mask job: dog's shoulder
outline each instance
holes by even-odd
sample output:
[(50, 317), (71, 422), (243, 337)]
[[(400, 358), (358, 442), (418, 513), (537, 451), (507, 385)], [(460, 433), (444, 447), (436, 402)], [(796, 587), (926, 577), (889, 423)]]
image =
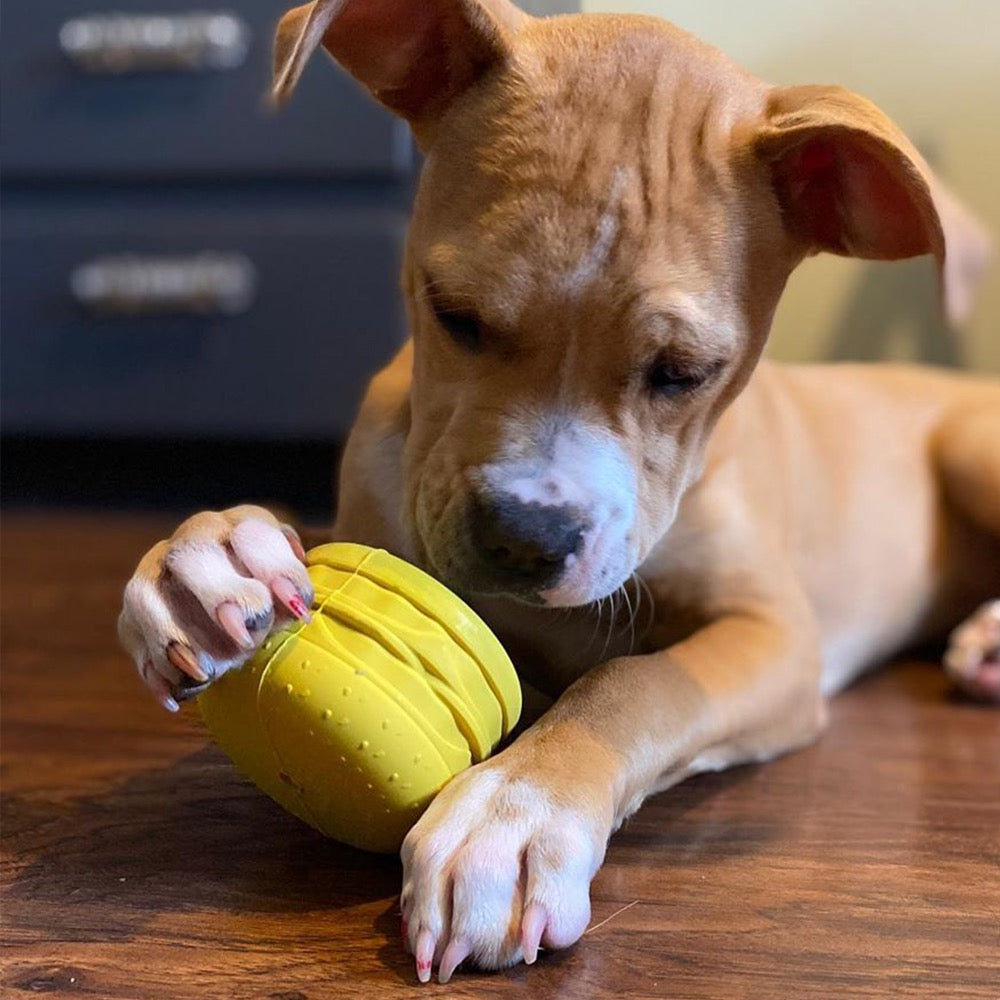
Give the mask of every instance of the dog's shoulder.
[(408, 341), (388, 365), (372, 379), (345, 447), (340, 470), (337, 514), (333, 537), (386, 548), (404, 557), (412, 559), (411, 546), (402, 529), (403, 477), (403, 452), (410, 419), (410, 387), (412, 371), (412, 344)]

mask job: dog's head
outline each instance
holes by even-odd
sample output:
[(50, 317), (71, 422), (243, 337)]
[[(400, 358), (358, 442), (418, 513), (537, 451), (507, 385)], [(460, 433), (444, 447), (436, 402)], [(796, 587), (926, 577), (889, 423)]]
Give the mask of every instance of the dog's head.
[(700, 474), (707, 438), (724, 408), (747, 382), (763, 347), (778, 299), (790, 271), (806, 255), (823, 250), (880, 260), (932, 253), (938, 258), (950, 318), (964, 315), (988, 245), (975, 225), (933, 179), (922, 159), (891, 122), (868, 101), (835, 87), (770, 88), (679, 29), (653, 18), (584, 15), (535, 20), (503, 0), (319, 0), (287, 14), (278, 32), (276, 92), (287, 95), (312, 51), (321, 45), (389, 108), (408, 119), (426, 158), (410, 231), (404, 277), (414, 348), (411, 426), (406, 445), (406, 514), (418, 551), (440, 576), (461, 591), (505, 593), (552, 605), (581, 605), (616, 591), (669, 529), (685, 491)]

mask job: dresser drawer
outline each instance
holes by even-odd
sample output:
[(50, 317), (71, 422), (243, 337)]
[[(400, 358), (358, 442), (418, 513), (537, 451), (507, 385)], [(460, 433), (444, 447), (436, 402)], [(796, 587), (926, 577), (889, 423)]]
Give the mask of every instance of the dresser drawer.
[(408, 176), (413, 168), (413, 149), (405, 126), (379, 107), (329, 59), (313, 59), (293, 100), (279, 114), (266, 110), (264, 100), (270, 81), (273, 31), (280, 16), (291, 4), (283, 0), (242, 0), (237, 4), (199, 0), (43, 0), (8, 0), (4, 4), (0, 70), (0, 116), (2, 120), (2, 165), (7, 178), (214, 175)]
[(5, 201), (2, 243), (4, 286), (0, 307), (3, 336), (3, 421), (5, 433), (237, 436), (336, 440), (348, 430), (367, 379), (402, 342), (404, 325), (396, 281), (406, 219), (402, 209), (358, 202), (343, 204), (320, 195), (256, 204), (253, 213), (206, 195), (154, 200), (133, 195), (130, 202), (70, 204), (65, 197)]

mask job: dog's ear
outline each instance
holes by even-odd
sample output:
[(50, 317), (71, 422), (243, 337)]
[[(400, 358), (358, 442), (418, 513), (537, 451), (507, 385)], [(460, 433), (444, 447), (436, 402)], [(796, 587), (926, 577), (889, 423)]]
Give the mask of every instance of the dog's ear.
[(768, 164), (787, 230), (808, 252), (825, 251), (868, 259), (897, 259), (932, 253), (937, 261), (948, 322), (958, 326), (968, 318), (977, 288), (992, 254), (992, 242), (986, 230), (934, 176), (922, 157), (890, 119), (871, 102), (839, 87), (810, 86), (774, 89), (770, 94), (765, 124), (754, 133), (755, 151)]
[(291, 95), (311, 54), (320, 45), (389, 109), (409, 120), (417, 131), (434, 121), (454, 98), (509, 54), (510, 37), (528, 16), (506, 0), (318, 0), (287, 12), (278, 25), (275, 48), (274, 100), (281, 102)]

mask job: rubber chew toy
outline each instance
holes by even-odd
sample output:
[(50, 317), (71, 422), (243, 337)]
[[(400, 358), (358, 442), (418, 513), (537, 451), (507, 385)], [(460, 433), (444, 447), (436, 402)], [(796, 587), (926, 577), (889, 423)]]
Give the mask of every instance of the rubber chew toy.
[(356, 544), (333, 543), (313, 549), (306, 558), (316, 593), (311, 624), (297, 623), (269, 638), (256, 656), (241, 669), (230, 672), (198, 696), (202, 717), (214, 738), (242, 772), (282, 806), (328, 836), (368, 851), (397, 851), (404, 836), (439, 789), (456, 773), (487, 757), (518, 720), (521, 709), (521, 689), (511, 662), (497, 639), (477, 615), (444, 586), (415, 567), (385, 552)]

